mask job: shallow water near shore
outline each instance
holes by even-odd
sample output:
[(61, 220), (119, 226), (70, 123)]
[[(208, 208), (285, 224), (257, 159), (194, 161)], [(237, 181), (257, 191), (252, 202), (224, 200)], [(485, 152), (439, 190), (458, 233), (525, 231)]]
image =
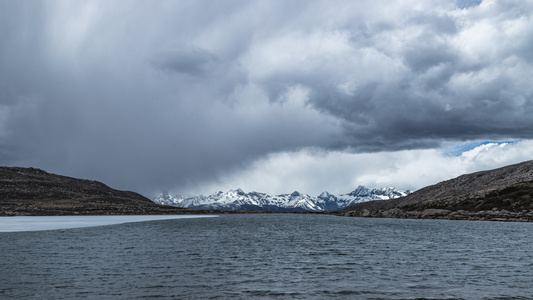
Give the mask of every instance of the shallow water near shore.
[(212, 217), (216, 217), (216, 215), (113, 215), (109, 216), (29, 216), (7, 217), (0, 217), (0, 232), (9, 232), (32, 231), (66, 229), (112, 225), (135, 222), (152, 221), (156, 220), (173, 219)]
[(95, 227), (30, 232), (0, 232), (0, 298), (99, 299), (123, 299), (157, 297), (169, 299), (221, 298), (236, 299), (258, 298), (301, 299), (417, 299), (533, 299), (533, 244), (532, 223), (471, 222), (465, 221), (346, 218), (322, 215), (271, 214), (245, 215), (221, 215), (217, 218), (173, 219)]

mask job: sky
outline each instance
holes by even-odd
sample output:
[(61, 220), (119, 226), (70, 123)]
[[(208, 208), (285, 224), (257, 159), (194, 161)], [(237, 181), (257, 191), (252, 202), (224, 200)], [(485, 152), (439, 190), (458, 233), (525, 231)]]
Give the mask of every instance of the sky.
[(361, 185), (372, 187), (392, 186), (412, 190), (463, 174), (533, 159), (533, 0), (448, 0), (266, 1), (227, 0), (133, 1), (14, 1), (0, 0), (0, 165), (34, 167), (64, 175), (101, 181), (114, 188), (135, 191), (150, 197), (161, 191), (184, 195), (205, 194), (233, 188), (271, 193), (289, 193), (295, 190), (317, 196), (321, 192), (346, 193)]

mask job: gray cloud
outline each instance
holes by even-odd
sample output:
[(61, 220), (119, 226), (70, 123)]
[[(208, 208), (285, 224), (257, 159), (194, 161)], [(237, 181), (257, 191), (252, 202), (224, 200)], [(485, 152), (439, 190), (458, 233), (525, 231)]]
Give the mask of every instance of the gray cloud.
[(172, 50), (165, 53), (158, 53), (154, 59), (154, 65), (159, 68), (182, 74), (193, 76), (201, 76), (211, 71), (219, 62), (218, 58), (213, 54), (206, 50), (188, 45), (180, 45)]
[(0, 17), (0, 163), (6, 165), (27, 165), (74, 176), (102, 180), (117, 188), (138, 190), (148, 195), (157, 190), (196, 185), (229, 173), (270, 154), (309, 148), (342, 151), (384, 151), (436, 147), (447, 140), (532, 138), (533, 89), (529, 80), (533, 75), (531, 4), (518, 1), (468, 1), (425, 3), (367, 1), (331, 3), (327, 1), (227, 1), (214, 3), (210, 1), (92, 2), (1, 2)]
[(455, 2), (457, 2), (457, 6), (462, 9), (468, 8), (470, 7), (479, 5), (482, 1), (483, 0), (459, 0)]

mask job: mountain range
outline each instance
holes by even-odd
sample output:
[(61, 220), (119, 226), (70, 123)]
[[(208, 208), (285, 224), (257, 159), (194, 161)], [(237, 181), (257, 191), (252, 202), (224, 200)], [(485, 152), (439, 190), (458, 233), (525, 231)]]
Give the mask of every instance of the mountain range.
[(227, 212), (324, 212), (344, 216), (369, 217), (407, 218), (514, 221), (533, 221), (533, 160), (496, 169), (467, 174), (423, 188), (412, 193), (391, 188), (369, 189), (361, 186), (352, 192), (336, 196), (325, 192), (315, 198), (298, 192), (273, 196), (263, 193), (254, 192), (246, 193), (239, 189), (230, 191), (226, 193), (220, 192), (207, 196), (181, 197), (162, 194), (152, 200), (133, 192), (115, 190), (100, 182), (57, 175), (39, 169), (12, 167), (0, 167), (0, 216), (41, 215), (98, 215), (121, 214), (173, 214), (220, 213), (222, 208)]
[(296, 191), (290, 194), (271, 195), (266, 193), (254, 192), (247, 193), (240, 189), (231, 190), (227, 192), (220, 191), (207, 196), (202, 195), (189, 197), (175, 196), (165, 193), (160, 194), (152, 199), (155, 203), (193, 209), (239, 210), (269, 211), (280, 212), (316, 212), (340, 210), (356, 203), (374, 200), (381, 200), (392, 199), (408, 195), (411, 192), (407, 190), (399, 190), (391, 187), (370, 189), (360, 185), (358, 188), (348, 194), (335, 195), (325, 192), (315, 197), (305, 194)]

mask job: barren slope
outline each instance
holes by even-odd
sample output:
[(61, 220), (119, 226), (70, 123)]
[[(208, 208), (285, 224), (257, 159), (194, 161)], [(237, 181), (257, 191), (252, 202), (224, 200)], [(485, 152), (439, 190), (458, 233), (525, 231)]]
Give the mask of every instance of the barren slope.
[(492, 170), (463, 175), (456, 178), (423, 188), (405, 197), (383, 201), (373, 201), (354, 205), (345, 209), (340, 213), (350, 216), (423, 218), (474, 219), (512, 219), (533, 220), (533, 160)]
[(0, 167), (0, 216), (19, 215), (77, 215), (140, 214), (165, 214), (190, 213), (191, 211), (173, 207), (158, 205), (139, 194), (132, 192), (115, 190), (100, 182), (73, 178), (49, 173), (39, 169), (14, 167)]

